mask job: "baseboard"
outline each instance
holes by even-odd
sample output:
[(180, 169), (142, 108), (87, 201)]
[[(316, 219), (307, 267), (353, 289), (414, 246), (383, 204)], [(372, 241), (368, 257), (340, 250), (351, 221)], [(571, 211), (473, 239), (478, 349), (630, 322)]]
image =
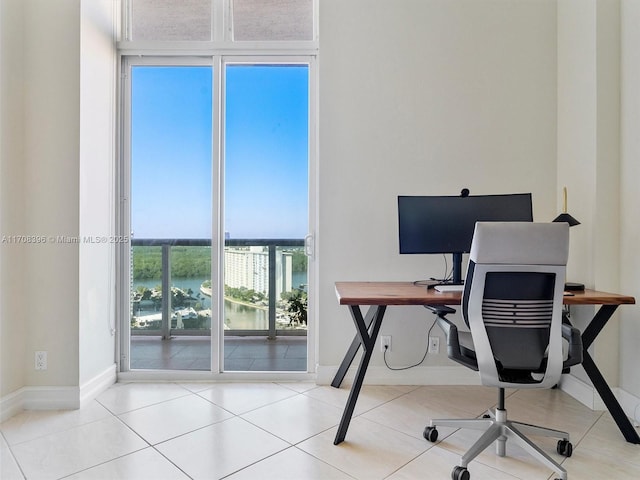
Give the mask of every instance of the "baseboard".
[[(606, 410), (606, 406), (597, 392), (592, 385), (572, 375), (563, 375), (560, 385), (561, 389), (586, 406), (594, 410)], [(618, 387), (613, 387), (611, 390), (625, 413), (631, 420), (635, 424), (640, 423), (640, 398)]]
[(20, 389), (16, 391), (4, 396), (0, 400), (0, 424), (14, 415), (20, 412), (23, 408), (24, 401), (23, 397), (24, 389)]
[(599, 395), (591, 384), (584, 381), (573, 375), (566, 374), (562, 376), (559, 386), (561, 390), (567, 393), (584, 405), (593, 410), (605, 410), (606, 408)]
[(105, 370), (84, 383), (80, 386), (79, 397), (79, 401), (80, 407), (82, 407), (94, 400), (98, 395), (117, 382), (117, 370), (115, 362), (114, 364), (105, 369)]
[(0, 421), (4, 421), (22, 410), (70, 410), (80, 408), (79, 395), (79, 388), (74, 386), (38, 386), (36, 387), (24, 387), (0, 399)]
[(626, 414), (631, 420), (635, 427), (640, 423), (640, 397), (631, 394), (622, 389), (618, 388), (614, 392), (615, 395)]
[[(438, 366), (434, 367), (422, 366), (400, 371), (394, 371), (382, 366), (369, 366), (364, 381), (364, 385), (481, 385), (478, 373), (464, 367), (450, 366)], [(316, 383), (320, 385), (330, 385), (338, 369), (338, 366), (317, 366), (317, 372)], [(350, 385), (355, 377), (357, 367), (351, 367), (344, 378), (343, 384)]]
[(23, 387), (5, 396), (0, 399), (0, 422), (4, 421), (23, 410), (71, 410), (78, 409), (95, 398), (100, 393), (105, 390), (116, 381), (116, 368), (114, 364), (79, 387), (75, 386), (43, 386)]

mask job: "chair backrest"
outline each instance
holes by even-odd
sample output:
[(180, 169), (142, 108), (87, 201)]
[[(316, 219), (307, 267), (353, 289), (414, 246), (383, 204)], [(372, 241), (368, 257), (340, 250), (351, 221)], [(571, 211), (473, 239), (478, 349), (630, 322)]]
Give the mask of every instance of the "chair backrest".
[(525, 386), (550, 387), (558, 382), (562, 369), (562, 339), (561, 328), (563, 295), (569, 240), (568, 224), (563, 223), (503, 222), (477, 222), (474, 233), (463, 296), (463, 318), (471, 330), (482, 384), (501, 387), (521, 387)]

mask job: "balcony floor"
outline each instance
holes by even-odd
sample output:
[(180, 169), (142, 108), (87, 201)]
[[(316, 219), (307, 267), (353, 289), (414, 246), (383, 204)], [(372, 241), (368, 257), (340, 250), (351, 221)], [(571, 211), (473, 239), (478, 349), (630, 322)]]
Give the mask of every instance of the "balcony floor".
[[(287, 336), (269, 340), (265, 337), (225, 337), (224, 348), (224, 371), (307, 371), (307, 336)], [(163, 340), (159, 337), (133, 336), (131, 342), (131, 369), (186, 370), (210, 370), (211, 358), (210, 337), (173, 337), (169, 340)]]

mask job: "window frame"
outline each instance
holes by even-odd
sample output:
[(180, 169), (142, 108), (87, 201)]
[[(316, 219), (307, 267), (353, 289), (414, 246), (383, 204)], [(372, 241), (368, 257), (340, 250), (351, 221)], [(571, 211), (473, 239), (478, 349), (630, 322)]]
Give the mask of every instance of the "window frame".
[[(305, 241), (305, 249), (309, 257), (308, 268), (309, 290), (307, 344), (307, 375), (315, 373), (317, 352), (317, 322), (318, 272), (315, 260), (315, 246), (317, 242), (318, 208), (318, 53), (318, 0), (313, 0), (313, 41), (231, 41), (230, 0), (212, 0), (213, 41), (126, 41), (130, 26), (128, 22), (129, 0), (122, 0), (122, 39), (117, 43), (119, 76), (118, 143), (119, 159), (116, 183), (119, 204), (116, 230), (122, 234), (130, 234), (131, 144), (131, 68), (135, 65), (209, 65), (213, 67), (212, 84), (213, 105), (212, 204), (212, 279), (215, 285), (223, 285), (222, 263), (224, 256), (223, 232), (224, 228), (224, 73), (226, 64), (305, 64), (309, 66), (309, 149), (308, 216), (309, 231)], [(116, 253), (119, 267), (117, 297), (118, 325), (121, 330), (117, 344), (118, 372), (125, 372), (128, 378), (142, 378), (144, 374), (130, 370), (130, 347), (131, 335), (129, 324), (130, 279), (126, 265), (130, 265), (131, 253), (126, 244)], [(222, 322), (211, 329), (211, 372), (186, 372), (172, 371), (167, 378), (190, 377), (215, 378), (224, 371), (224, 335)], [(219, 314), (225, 305), (217, 300), (215, 307)], [(225, 379), (231, 376), (230, 372), (225, 372)], [(246, 378), (246, 372), (241, 372), (241, 378)], [(301, 374), (292, 374), (296, 379)]]
[(260, 52), (273, 55), (297, 54), (302, 55), (317, 55), (319, 46), (318, 37), (318, 22), (319, 0), (313, 0), (312, 11), (313, 18), (312, 23), (312, 40), (273, 40), (255, 41), (233, 40), (232, 23), (232, 0), (212, 0), (212, 37), (211, 41), (177, 40), (131, 40), (131, 0), (121, 0), (123, 4), (121, 10), (121, 20), (123, 27), (121, 31), (121, 37), (117, 43), (118, 52), (134, 55), (138, 52), (143, 52), (147, 54), (166, 55), (173, 53), (180, 55), (206, 55), (215, 53), (222, 54), (254, 54)]

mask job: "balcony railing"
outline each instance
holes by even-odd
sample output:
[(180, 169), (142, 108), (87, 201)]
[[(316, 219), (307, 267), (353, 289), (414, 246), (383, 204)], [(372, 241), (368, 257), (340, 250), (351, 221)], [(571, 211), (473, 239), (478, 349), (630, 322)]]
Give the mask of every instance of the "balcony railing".
[[(222, 290), (215, 285), (208, 291), (205, 282), (210, 281), (211, 241), (206, 239), (131, 239), (132, 250), (131, 335), (159, 335), (165, 338), (178, 335), (210, 335), (212, 321), (218, 314), (207, 307), (207, 295), (217, 295)], [(226, 239), (225, 252), (232, 251), (241, 258), (243, 252), (256, 258), (246, 258), (249, 271), (235, 272), (239, 278), (251, 274), (255, 277), (245, 284), (236, 277), (231, 285), (224, 285), (231, 295), (224, 297), (225, 335), (253, 335), (273, 337), (280, 335), (306, 335), (306, 322), (297, 321), (302, 317), (286, 309), (293, 302), (286, 302), (277, 296), (284, 291), (291, 297), (306, 299), (307, 274), (305, 257), (304, 270), (292, 274), (292, 255), (303, 255), (304, 239)], [(172, 263), (179, 274), (184, 274), (184, 262), (176, 266), (177, 260), (171, 261), (172, 250), (176, 247), (187, 258), (186, 250), (193, 248), (197, 252), (187, 261), (192, 276), (180, 279), (192, 286), (180, 288), (173, 284)], [(193, 266), (205, 268), (199, 274), (193, 275)], [(238, 298), (239, 293), (253, 296), (250, 298)], [(152, 284), (159, 281), (159, 288)], [(225, 265), (230, 269), (239, 267)], [(257, 291), (252, 286), (259, 286)], [(300, 308), (300, 301), (295, 304)]]

